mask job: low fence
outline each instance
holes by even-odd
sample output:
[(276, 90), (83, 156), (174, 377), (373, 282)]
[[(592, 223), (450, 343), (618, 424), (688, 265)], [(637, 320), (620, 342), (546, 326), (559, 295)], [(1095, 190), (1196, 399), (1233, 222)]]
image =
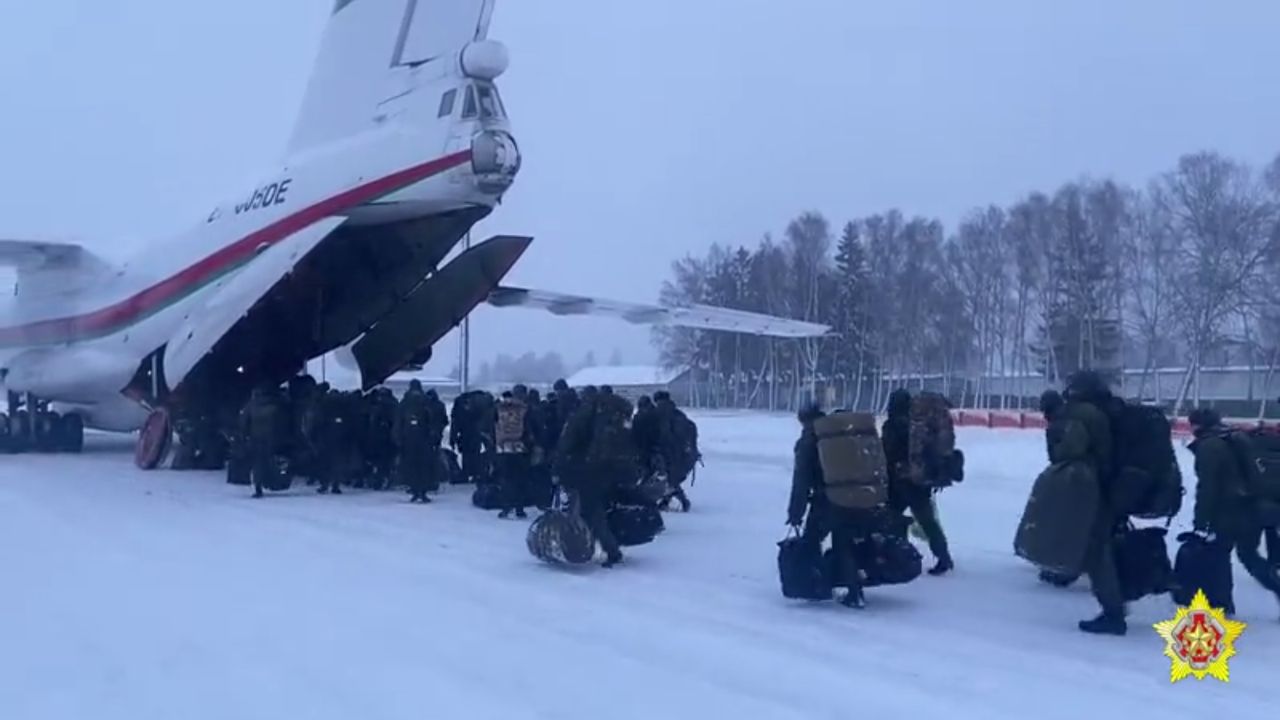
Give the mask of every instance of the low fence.
[[(975, 410), (952, 410), (953, 421), (957, 426), (990, 428), (995, 429), (1045, 429), (1048, 423), (1041, 413), (1033, 412)], [(1243, 429), (1265, 428), (1280, 431), (1280, 423), (1255, 420), (1227, 420), (1228, 425)], [(1174, 434), (1180, 436), (1188, 436), (1192, 434), (1190, 423), (1185, 417), (1171, 419)]]

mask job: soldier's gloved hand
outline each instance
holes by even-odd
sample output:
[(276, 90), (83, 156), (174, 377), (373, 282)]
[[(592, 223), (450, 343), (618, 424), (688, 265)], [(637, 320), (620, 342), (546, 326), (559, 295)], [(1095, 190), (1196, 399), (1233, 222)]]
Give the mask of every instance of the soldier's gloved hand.
[(1216, 533), (1210, 531), (1204, 528), (1196, 528), (1192, 534), (1201, 541), (1207, 544), (1215, 543), (1217, 539)]

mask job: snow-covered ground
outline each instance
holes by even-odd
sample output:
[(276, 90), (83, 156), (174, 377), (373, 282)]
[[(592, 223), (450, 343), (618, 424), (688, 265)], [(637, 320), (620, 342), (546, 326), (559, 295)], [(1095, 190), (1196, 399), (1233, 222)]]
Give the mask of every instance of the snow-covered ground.
[(469, 493), (454, 489), (426, 508), (407, 504), (400, 495), (363, 493), (321, 498), (303, 488), (258, 502), (212, 473), (139, 472), (132, 467), (128, 439), (96, 437), (83, 457), (0, 457), (0, 718), (264, 719), (393, 718), (929, 718), (1138, 718), (1175, 716), (1195, 707), (1237, 720), (1276, 717), (1280, 637), (1277, 602), (1238, 570), (1237, 605), (1248, 626), (1231, 663), (1231, 682), (1168, 682), (1169, 664), (1151, 624), (1172, 615), (1169, 600), (1155, 597), (1133, 606), (1127, 638), (1084, 637), (1074, 622), (1097, 611), (1084, 583), (1065, 591), (1043, 586), (1010, 549), (1029, 484), (1043, 463), (1043, 441), (1037, 432), (963, 429), (960, 438), (969, 458), (968, 481), (941, 497), (941, 510), (959, 567), (954, 575), (871, 592), (864, 612), (786, 601), (778, 590), (775, 542), (783, 536), (794, 420), (779, 416), (717, 414), (700, 417), (707, 460), (692, 490), (694, 513), (668, 517), (668, 532), (650, 545), (632, 550), (623, 568), (566, 573), (536, 563), (524, 550), (524, 523), (498, 520), (469, 506)]

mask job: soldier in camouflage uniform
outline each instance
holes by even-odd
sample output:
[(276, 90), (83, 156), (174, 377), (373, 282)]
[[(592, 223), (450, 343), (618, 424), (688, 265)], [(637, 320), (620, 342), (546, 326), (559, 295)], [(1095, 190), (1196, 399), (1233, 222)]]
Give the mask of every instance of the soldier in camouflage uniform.
[(502, 485), (503, 507), (498, 517), (504, 520), (514, 512), (517, 518), (526, 518), (525, 506), (528, 496), (528, 484), (529, 462), (533, 447), (534, 436), (531, 428), (528, 407), (522, 398), (527, 397), (527, 391), (518, 387), (515, 391), (504, 392), (498, 405), (495, 427), (495, 443), (498, 475)]
[[(1218, 413), (1210, 409), (1198, 409), (1189, 416), (1195, 438), (1189, 447), (1195, 456), (1195, 469), (1198, 481), (1195, 495), (1194, 530), (1216, 553), (1219, 562), (1230, 572), (1232, 550), (1251, 576), (1280, 600), (1280, 573), (1273, 564), (1276, 558), (1264, 559), (1259, 551), (1265, 528), (1259, 512), (1259, 499), (1251, 494), (1247, 479), (1242, 470), (1251, 459), (1247, 439), (1224, 426)], [(1228, 603), (1227, 611), (1234, 612), (1234, 603)]]
[(288, 428), (284, 399), (278, 388), (265, 383), (254, 390), (250, 402), (242, 416), (244, 423), (241, 434), (248, 439), (251, 461), (251, 474), (254, 487), (254, 498), (262, 498), (264, 489), (275, 485), (279, 470), (277, 454), (285, 439), (280, 433)]
[(1078, 623), (1081, 630), (1093, 634), (1124, 635), (1127, 631), (1126, 608), (1116, 566), (1113, 539), (1117, 526), (1127, 521), (1126, 517), (1117, 514), (1110, 506), (1110, 487), (1114, 473), (1113, 448), (1114, 442), (1110, 419), (1104, 409), (1110, 407), (1113, 397), (1105, 382), (1096, 372), (1082, 371), (1069, 378), (1065, 395), (1066, 403), (1062, 410), (1062, 442), (1057, 443), (1052, 453), (1062, 462), (1084, 461), (1090, 468), (1099, 485), (1099, 508), (1092, 526), (1090, 547), (1086, 556), (1085, 571), (1089, 578), (1092, 591), (1103, 611), (1098, 617)]
[(563, 466), (560, 472), (562, 482), (571, 495), (573, 507), (588, 525), (607, 556), (603, 567), (610, 568), (624, 561), (620, 547), (608, 524), (607, 515), (615, 491), (621, 483), (634, 480), (638, 471), (636, 451), (631, 440), (629, 424), (633, 411), (630, 403), (606, 388), (601, 391), (589, 387), (584, 389), (581, 403), (562, 433), (558, 455)]
[(897, 389), (890, 394), (887, 417), (882, 426), (881, 436), (888, 469), (890, 506), (895, 513), (902, 513), (909, 509), (913, 518), (925, 533), (931, 552), (937, 560), (928, 573), (937, 577), (954, 569), (954, 563), (949, 551), (948, 540), (938, 519), (930, 487), (914, 482), (909, 473), (910, 412), (912, 397), (906, 389)]
[[(430, 503), (429, 493), (432, 474), (432, 407), (416, 378), (410, 384), (399, 404), (395, 428), (396, 443), (398, 451), (400, 479), (407, 485), (411, 494), (410, 502)], [(438, 450), (434, 454), (438, 459)]]

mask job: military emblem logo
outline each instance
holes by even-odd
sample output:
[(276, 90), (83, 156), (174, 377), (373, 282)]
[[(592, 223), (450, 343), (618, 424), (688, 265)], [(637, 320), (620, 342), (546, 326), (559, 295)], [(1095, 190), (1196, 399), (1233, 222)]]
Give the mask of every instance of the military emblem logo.
[(1188, 607), (1179, 607), (1174, 619), (1154, 624), (1155, 631), (1165, 640), (1164, 654), (1171, 659), (1171, 684), (1192, 676), (1199, 680), (1211, 676), (1225, 683), (1229, 681), (1228, 660), (1236, 654), (1235, 643), (1246, 628), (1246, 624), (1227, 619), (1222, 608), (1211, 608), (1204, 592), (1199, 590)]

